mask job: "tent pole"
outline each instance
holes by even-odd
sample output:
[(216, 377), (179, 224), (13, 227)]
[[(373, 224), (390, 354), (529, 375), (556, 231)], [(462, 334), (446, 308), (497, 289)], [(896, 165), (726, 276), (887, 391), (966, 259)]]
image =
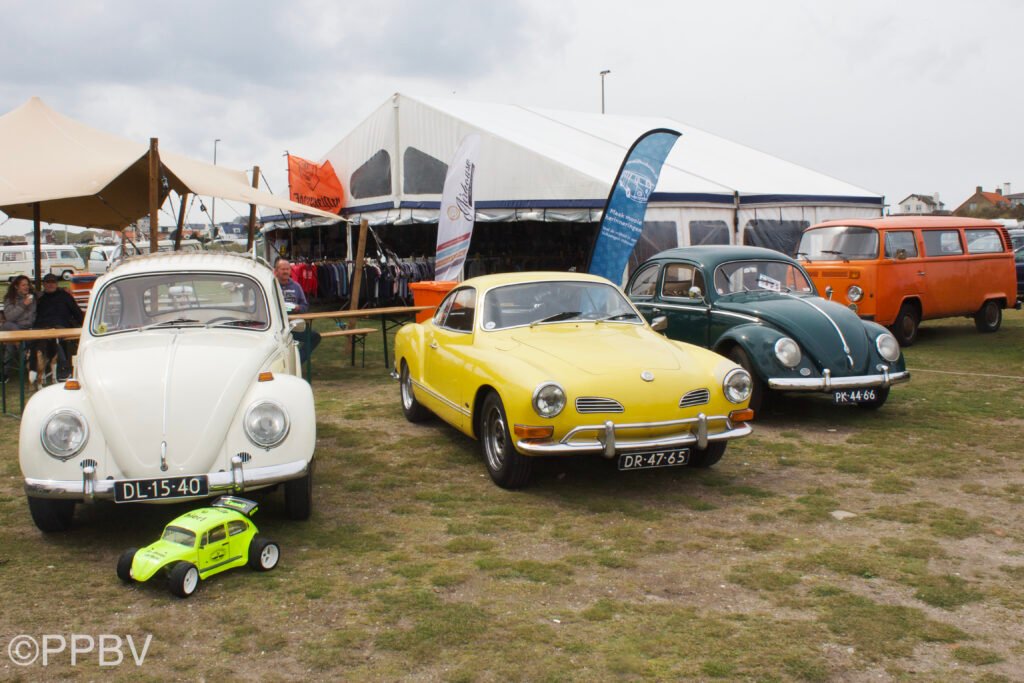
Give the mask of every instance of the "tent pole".
[(177, 224), (177, 230), (175, 239), (174, 250), (179, 252), (183, 235), (183, 227), (186, 210), (186, 206), (189, 193), (185, 192), (180, 198), (180, 206)]
[[(248, 225), (248, 234), (246, 250), (248, 252), (252, 250), (254, 242), (254, 238), (256, 217), (256, 204), (250, 204), (249, 220)], [(257, 190), (259, 183), (260, 169), (258, 165), (253, 167), (252, 187)]]
[(34, 202), (33, 207), (34, 241), (34, 258), (35, 280), (35, 286), (38, 292), (41, 287), (41, 209), (40, 202)]
[(359, 301), (361, 286), (361, 282), (365, 257), (365, 249), (367, 240), (368, 224), (368, 219), (364, 218), (360, 221), (360, 225), (357, 248), (351, 293), (350, 309), (355, 310), (359, 308)]
[(148, 159), (149, 181), (149, 206), (150, 240), (150, 253), (157, 253), (159, 245), (158, 241), (159, 203), (159, 167), (158, 138), (151, 138)]

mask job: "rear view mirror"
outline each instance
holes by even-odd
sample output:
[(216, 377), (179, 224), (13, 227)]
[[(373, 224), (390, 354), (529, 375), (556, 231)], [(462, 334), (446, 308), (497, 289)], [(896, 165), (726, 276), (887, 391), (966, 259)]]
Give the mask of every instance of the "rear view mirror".
[(660, 332), (664, 331), (668, 326), (668, 321), (666, 316), (657, 316), (650, 323), (653, 330)]
[(826, 299), (830, 300), (832, 299), (833, 291), (834, 291), (831, 285), (825, 287), (825, 289)]
[(696, 286), (691, 286), (688, 291), (688, 297), (692, 299), (703, 299), (703, 294), (700, 288)]
[(895, 257), (896, 260), (905, 260), (907, 257), (907, 250), (904, 248), (900, 248), (896, 250)]

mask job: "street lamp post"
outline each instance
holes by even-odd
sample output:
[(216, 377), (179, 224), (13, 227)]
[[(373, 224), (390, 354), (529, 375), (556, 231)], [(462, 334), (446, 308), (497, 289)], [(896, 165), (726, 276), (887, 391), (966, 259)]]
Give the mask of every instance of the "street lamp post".
[[(211, 220), (212, 225), (211, 230), (211, 237), (215, 239), (217, 236), (217, 226), (215, 218), (216, 201), (216, 197), (212, 197)], [(221, 139), (214, 139), (213, 158), (213, 165), (217, 165), (217, 146)]]
[(605, 76), (611, 73), (609, 69), (600, 71), (601, 87), (601, 113), (604, 114), (605, 112)]

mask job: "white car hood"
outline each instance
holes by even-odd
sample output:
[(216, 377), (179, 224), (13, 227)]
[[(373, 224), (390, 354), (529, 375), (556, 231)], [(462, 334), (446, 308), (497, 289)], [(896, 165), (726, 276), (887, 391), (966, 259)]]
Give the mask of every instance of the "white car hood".
[[(206, 473), (212, 469), (240, 402), (275, 348), (274, 339), (240, 331), (183, 329), (127, 333), (92, 341), (78, 360), (83, 389), (88, 393), (110, 452), (125, 478), (145, 478)], [(166, 452), (166, 470), (161, 469), (161, 452)]]

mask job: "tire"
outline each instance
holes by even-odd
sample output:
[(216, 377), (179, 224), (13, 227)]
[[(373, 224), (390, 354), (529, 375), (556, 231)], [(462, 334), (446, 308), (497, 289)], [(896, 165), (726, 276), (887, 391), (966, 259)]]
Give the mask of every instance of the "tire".
[(890, 329), (893, 334), (899, 343), (901, 347), (909, 347), (915, 342), (918, 335), (920, 320), (920, 314), (915, 305), (908, 303), (904, 303), (899, 310), (896, 319)]
[(429, 418), (430, 414), (428, 410), (424, 407), (416, 400), (410, 372), (406, 360), (402, 359), (400, 369), (400, 394), (402, 410), (405, 417), (409, 422), (416, 423), (421, 422)]
[(187, 562), (179, 562), (172, 567), (169, 576), (169, 581), (168, 586), (171, 593), (180, 598), (187, 598), (195, 592), (199, 583), (199, 574), (198, 570), (194, 564)]
[(313, 479), (315, 458), (310, 460), (309, 467), (306, 475), (298, 479), (289, 480), (284, 483), (284, 493), (286, 514), (289, 519), (297, 521), (304, 521), (309, 519), (312, 511), (313, 495)]
[(718, 463), (725, 453), (727, 446), (727, 442), (723, 441), (709, 443), (707, 448), (703, 450), (693, 449), (690, 455), (689, 466), (699, 468), (708, 468)]
[(974, 316), (974, 319), (977, 330), (982, 333), (994, 333), (1000, 329), (1002, 320), (1002, 308), (997, 300), (987, 300)]
[(73, 275), (72, 271), (68, 270), (66, 270), (61, 273), (61, 278), (66, 281), (70, 281)]
[(38, 498), (29, 496), (27, 500), (31, 516), (38, 529), (46, 533), (63, 532), (71, 528), (75, 505), (75, 501), (69, 500)]
[(750, 375), (752, 379), (752, 389), (749, 404), (749, 408), (754, 411), (755, 419), (760, 412), (767, 404), (767, 388), (755, 370), (753, 364), (748, 355), (742, 347), (738, 346), (734, 346), (729, 352), (727, 357), (745, 369)]
[(529, 479), (532, 467), (532, 461), (515, 450), (506, 415), (502, 402), (498, 394), (492, 391), (484, 398), (480, 421), (480, 433), (481, 450), (489, 473), (494, 483), (503, 488), (512, 490), (524, 487)]
[(875, 401), (857, 403), (858, 407), (869, 410), (876, 410), (882, 407), (887, 401), (890, 391), (890, 387), (880, 387), (876, 389), (876, 397)]
[(250, 544), (248, 554), (248, 566), (252, 569), (258, 571), (270, 571), (276, 567), (280, 558), (280, 549), (277, 543), (259, 536), (254, 536)]
[(121, 554), (118, 560), (116, 571), (118, 578), (125, 583), (129, 583), (132, 581), (131, 570), (134, 558), (138, 550), (137, 548), (129, 548)]

